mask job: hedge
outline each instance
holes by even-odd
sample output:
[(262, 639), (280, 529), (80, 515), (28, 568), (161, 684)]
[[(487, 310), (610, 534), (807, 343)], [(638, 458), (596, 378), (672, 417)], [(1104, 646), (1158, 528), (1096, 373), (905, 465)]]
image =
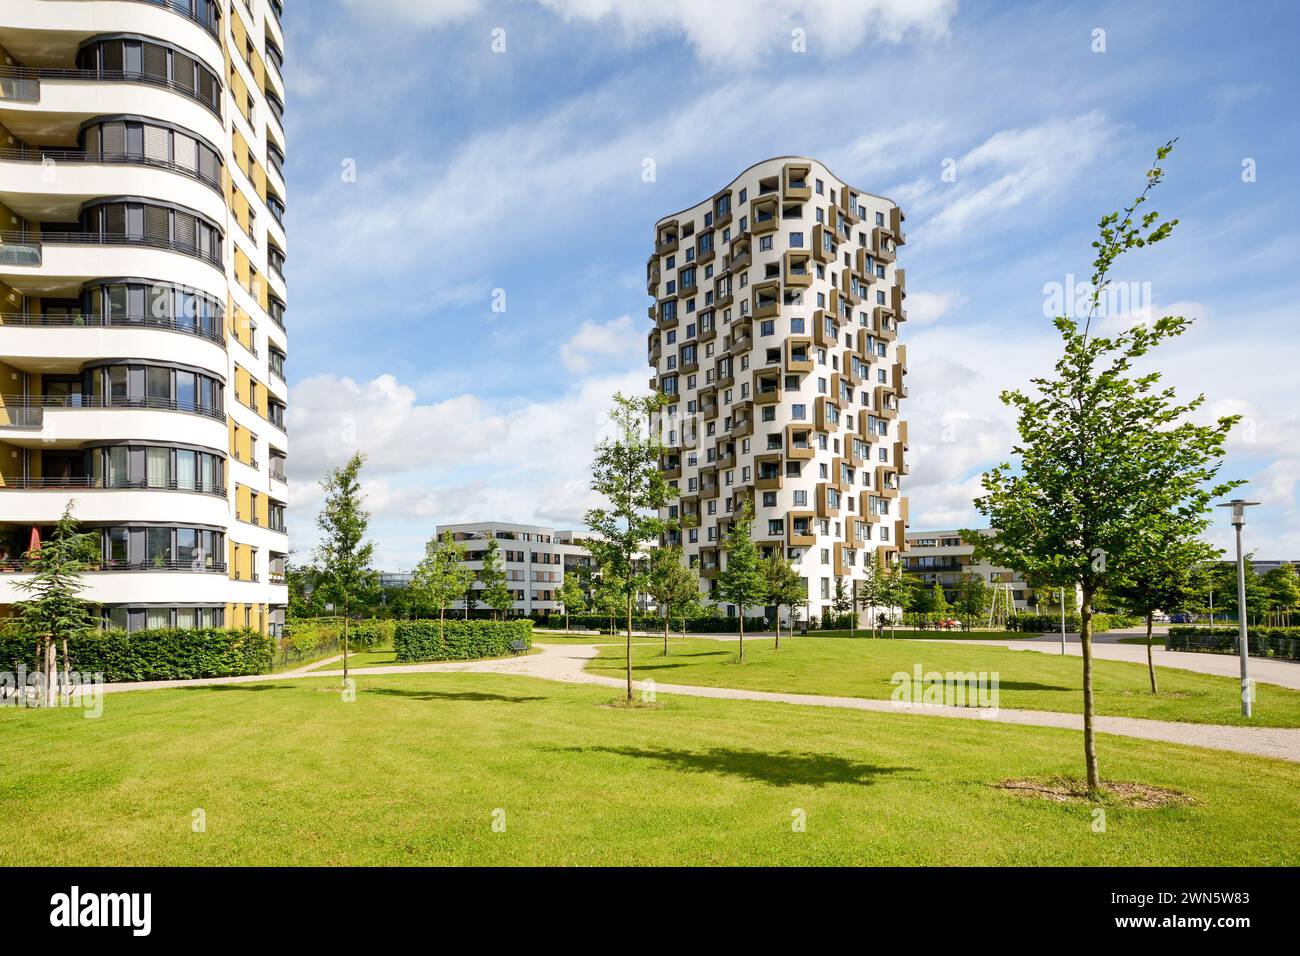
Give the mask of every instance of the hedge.
[[(687, 619), (685, 629), (688, 633), (736, 633), (739, 629), (739, 617), (699, 617)], [(610, 616), (585, 613), (571, 615), (569, 621), (570, 628), (581, 630), (594, 629), (599, 630), (609, 628)], [(633, 615), (633, 630), (661, 633), (665, 624), (661, 615)], [(559, 613), (537, 618), (538, 628), (563, 630), (565, 626), (564, 616)], [(760, 617), (746, 617), (745, 623), (746, 631), (763, 631), (771, 628), (768, 618)], [(627, 622), (626, 614), (614, 616), (614, 626), (616, 633), (625, 631)], [(674, 617), (671, 621), (671, 630), (681, 633), (682, 628), (681, 618)]]
[(502, 621), (449, 619), (444, 622), (437, 620), (409, 620), (396, 622), (393, 640), (398, 663), (445, 660), (464, 660), (502, 656), (512, 653), (511, 642), (522, 641), (531, 648), (533, 623), (527, 619), (515, 619)]
[[(1006, 626), (1008, 630), (1029, 633), (1046, 633), (1059, 632), (1061, 627), (1061, 617), (1059, 612), (1043, 614), (1023, 612), (1019, 612), (1008, 617)], [(1112, 629), (1134, 627), (1141, 623), (1142, 619), (1132, 615), (1100, 613), (1095, 613), (1092, 618), (1093, 633), (1097, 633)], [(1066, 612), (1066, 630), (1073, 633), (1078, 633), (1080, 629), (1080, 615), (1076, 612)]]
[[(332, 648), (342, 643), (342, 620), (338, 618), (296, 619), (288, 622), (281, 643), (281, 650), (292, 649), (302, 655), (320, 649)], [(348, 629), (349, 649), (365, 649), (391, 643), (396, 622), (390, 619), (365, 619), (350, 622)]]
[[(1167, 650), (1196, 651), (1231, 654), (1237, 653), (1238, 628), (1233, 627), (1187, 626), (1171, 626), (1168, 632), (1165, 645)], [(1271, 627), (1253, 626), (1248, 629), (1248, 645), (1250, 654), (1292, 660), (1300, 660), (1300, 627)]]
[[(102, 674), (106, 682), (129, 682), (251, 675), (269, 672), (275, 648), (273, 639), (254, 630), (206, 628), (186, 629), (163, 628), (128, 632), (116, 629), (90, 632), (68, 639), (71, 668), (83, 674)], [(30, 671), (35, 669), (36, 648), (33, 640), (11, 632), (0, 636), (0, 666), (7, 669), (21, 664)], [(59, 667), (63, 664), (60, 646)]]

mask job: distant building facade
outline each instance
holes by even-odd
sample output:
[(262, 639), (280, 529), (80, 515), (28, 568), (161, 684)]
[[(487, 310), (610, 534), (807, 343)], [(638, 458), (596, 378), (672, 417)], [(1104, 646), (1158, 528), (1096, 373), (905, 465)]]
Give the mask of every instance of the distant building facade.
[[(955, 602), (959, 596), (961, 583), (978, 577), (989, 586), (1009, 596), (1016, 611), (1032, 609), (1037, 603), (1033, 588), (1016, 572), (974, 559), (974, 544), (964, 541), (959, 530), (907, 531), (903, 564), (904, 572), (930, 586), (937, 581), (949, 602)], [(981, 532), (992, 536), (992, 530)]]

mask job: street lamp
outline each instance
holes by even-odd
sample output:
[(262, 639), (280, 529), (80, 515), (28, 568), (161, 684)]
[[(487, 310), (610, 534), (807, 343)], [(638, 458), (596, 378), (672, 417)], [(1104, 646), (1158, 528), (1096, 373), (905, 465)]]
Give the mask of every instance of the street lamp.
[(1235, 530), (1238, 596), (1238, 641), (1240, 662), (1241, 680), (1242, 714), (1248, 718), (1252, 716), (1252, 706), (1248, 668), (1248, 634), (1246, 612), (1246, 596), (1244, 562), (1242, 542), (1242, 531), (1245, 521), (1245, 508), (1257, 505), (1261, 503), (1242, 499), (1234, 499), (1217, 507), (1232, 508), (1231, 521)]

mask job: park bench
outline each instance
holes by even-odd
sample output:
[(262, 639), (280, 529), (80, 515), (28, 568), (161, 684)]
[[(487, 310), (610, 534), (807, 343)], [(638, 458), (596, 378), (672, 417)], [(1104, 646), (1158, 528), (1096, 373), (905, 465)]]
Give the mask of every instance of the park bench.
[(510, 650), (517, 655), (529, 650), (529, 644), (525, 641), (516, 639), (510, 642), (509, 645)]

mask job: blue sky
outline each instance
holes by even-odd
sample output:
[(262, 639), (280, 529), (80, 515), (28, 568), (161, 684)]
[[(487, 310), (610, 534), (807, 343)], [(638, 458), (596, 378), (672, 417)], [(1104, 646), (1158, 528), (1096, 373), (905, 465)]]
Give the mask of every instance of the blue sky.
[[(287, 5), (291, 533), (300, 560), (312, 548), (319, 476), (359, 447), (370, 456), (367, 485), (380, 567), (409, 568), (438, 522), (498, 518), (576, 527), (590, 502), (585, 473), (612, 392), (647, 387), (645, 265), (655, 219), (706, 198), (750, 164), (773, 155), (812, 155), (855, 186), (896, 199), (907, 213), (908, 320), (911, 526), (917, 530), (979, 523), (970, 505), (982, 470), (1008, 454), (1015, 430), (997, 394), (1051, 368), (1057, 340), (1043, 309), (1051, 285), (1087, 278), (1096, 220), (1134, 195), (1157, 144), (1180, 137), (1153, 207), (1182, 221), (1171, 240), (1126, 261), (1117, 277), (1141, 307), (1196, 317), (1192, 330), (1156, 358), (1182, 396), (1205, 392), (1208, 412), (1243, 414), (1223, 474), (1250, 480), (1246, 493), (1266, 503), (1251, 514), (1247, 543), (1262, 557), (1300, 558), (1300, 391), (1295, 334), (1300, 287), (1300, 76), (1293, 51), (1300, 19), (1294, 4), (1237, 3), (1228, 17), (1215, 3), (1002, 4), (941, 0), (659, 0), (319, 0)], [(1134, 320), (1120, 302), (1110, 322)], [(1220, 520), (1213, 538), (1226, 545), (1229, 530)]]

